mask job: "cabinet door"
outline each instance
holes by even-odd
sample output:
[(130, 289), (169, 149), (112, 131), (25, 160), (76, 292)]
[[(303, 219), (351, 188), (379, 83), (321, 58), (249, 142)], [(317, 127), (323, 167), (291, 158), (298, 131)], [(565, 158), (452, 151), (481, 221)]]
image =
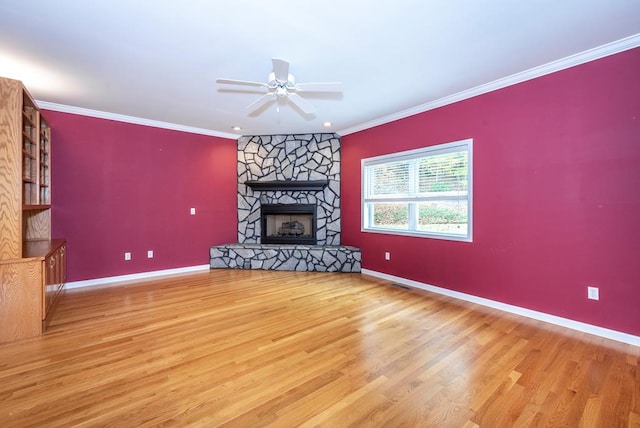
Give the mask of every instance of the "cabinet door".
[(43, 266), (43, 291), (44, 295), (43, 302), (43, 330), (47, 328), (57, 305), (57, 301), (60, 296), (66, 280), (66, 244), (62, 243), (57, 249), (44, 259)]
[(41, 292), (43, 281), (41, 274), (42, 259), (30, 258), (10, 261), (0, 261), (0, 343), (40, 336), (42, 329), (42, 315), (43, 297)]
[(66, 244), (63, 244), (58, 250), (58, 276), (57, 281), (58, 287), (58, 291), (62, 290), (66, 282)]
[(62, 289), (67, 282), (67, 246), (65, 243), (60, 249), (60, 288)]
[(43, 317), (46, 318), (49, 310), (54, 300), (58, 290), (56, 279), (58, 268), (58, 251), (54, 251), (50, 256), (45, 258), (43, 267), (44, 273), (44, 309)]

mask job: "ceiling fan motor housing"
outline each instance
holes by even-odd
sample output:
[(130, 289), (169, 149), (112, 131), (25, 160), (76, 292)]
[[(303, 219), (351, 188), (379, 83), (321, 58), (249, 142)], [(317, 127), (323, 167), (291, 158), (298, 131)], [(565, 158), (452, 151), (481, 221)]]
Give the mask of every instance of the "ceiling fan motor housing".
[(269, 75), (268, 85), (270, 89), (275, 90), (276, 95), (280, 97), (286, 97), (289, 91), (295, 91), (295, 79), (292, 74), (288, 74), (288, 81), (282, 81), (277, 79), (274, 72), (271, 72)]

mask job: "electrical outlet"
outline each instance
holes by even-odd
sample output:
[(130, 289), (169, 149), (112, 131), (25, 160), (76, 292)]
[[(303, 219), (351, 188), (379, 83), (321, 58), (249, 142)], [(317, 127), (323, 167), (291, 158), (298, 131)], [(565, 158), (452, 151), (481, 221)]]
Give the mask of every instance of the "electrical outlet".
[(131, 260), (131, 253), (129, 252), (125, 252), (124, 257), (125, 260), (127, 261)]
[(190, 213), (191, 215), (195, 215), (196, 213), (196, 208), (190, 208)]
[(147, 255), (148, 258), (153, 258), (154, 254), (153, 255), (153, 250), (148, 250)]
[(597, 287), (588, 286), (587, 289), (587, 295), (588, 299), (595, 300), (599, 300), (599, 288)]
[(388, 260), (386, 261), (390, 260), (390, 252), (385, 252), (385, 260)]

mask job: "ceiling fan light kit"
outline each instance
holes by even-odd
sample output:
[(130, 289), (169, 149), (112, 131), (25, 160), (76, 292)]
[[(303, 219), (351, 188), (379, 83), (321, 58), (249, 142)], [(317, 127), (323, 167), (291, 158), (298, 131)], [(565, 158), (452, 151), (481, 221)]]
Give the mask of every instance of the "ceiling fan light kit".
[(297, 93), (326, 92), (342, 92), (342, 83), (336, 82), (296, 83), (293, 75), (289, 73), (289, 62), (278, 58), (272, 58), (273, 71), (269, 73), (267, 83), (241, 80), (220, 78), (215, 81), (219, 84), (249, 86), (266, 87), (268, 92), (246, 107), (249, 114), (255, 113), (271, 102), (279, 98), (290, 102), (306, 115), (312, 115), (315, 111), (315, 106)]

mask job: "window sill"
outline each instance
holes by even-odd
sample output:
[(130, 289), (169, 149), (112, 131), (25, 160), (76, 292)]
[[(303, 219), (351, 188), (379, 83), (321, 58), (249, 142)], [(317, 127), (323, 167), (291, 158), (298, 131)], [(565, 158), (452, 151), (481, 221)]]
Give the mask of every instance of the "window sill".
[(445, 240), (464, 242), (473, 242), (472, 236), (468, 236), (445, 234), (431, 233), (410, 231), (406, 230), (390, 229), (381, 229), (361, 228), (361, 232), (368, 233), (384, 234), (405, 236), (409, 237), (426, 238)]

